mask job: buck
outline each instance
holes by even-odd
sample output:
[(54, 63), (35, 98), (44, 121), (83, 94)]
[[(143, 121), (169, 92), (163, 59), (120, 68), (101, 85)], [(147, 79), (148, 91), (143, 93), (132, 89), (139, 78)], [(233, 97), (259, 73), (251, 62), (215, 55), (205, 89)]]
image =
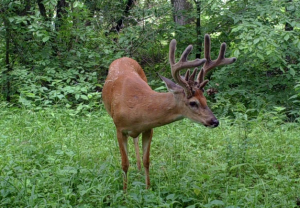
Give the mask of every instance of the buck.
[[(106, 109), (112, 118), (116, 128), (117, 137), (122, 161), (122, 168), (124, 172), (123, 188), (126, 192), (127, 186), (127, 173), (129, 166), (128, 152), (127, 145), (129, 136), (133, 138), (136, 154), (138, 170), (141, 170), (141, 163), (138, 142), (138, 136), (142, 134), (143, 163), (145, 171), (146, 188), (150, 188), (149, 166), (150, 146), (153, 133), (153, 128), (161, 126), (186, 118), (198, 123), (202, 123), (205, 127), (217, 127), (219, 122), (207, 105), (206, 99), (204, 96), (204, 88), (208, 81), (204, 79), (205, 75), (211, 70), (217, 66), (230, 64), (235, 62), (236, 58), (225, 58), (226, 44), (222, 42), (218, 58), (215, 60), (211, 60), (210, 53), (210, 36), (205, 34), (204, 47), (205, 58), (188, 61), (187, 58), (193, 47), (190, 45), (186, 48), (181, 57), (179, 62), (175, 63), (176, 40), (171, 40), (169, 48), (169, 59), (171, 67), (171, 73), (175, 82), (160, 75), (166, 86), (169, 92), (165, 93), (160, 93), (152, 90), (147, 83), (147, 79), (143, 70), (139, 64), (134, 60), (126, 57), (115, 60), (110, 64), (108, 75), (103, 88), (102, 95), (104, 104)], [(197, 68), (195, 68), (191, 74), (189, 68), (197, 67), (203, 65), (196, 78)], [(184, 69), (188, 69), (184, 77), (181, 77), (180, 71)]]

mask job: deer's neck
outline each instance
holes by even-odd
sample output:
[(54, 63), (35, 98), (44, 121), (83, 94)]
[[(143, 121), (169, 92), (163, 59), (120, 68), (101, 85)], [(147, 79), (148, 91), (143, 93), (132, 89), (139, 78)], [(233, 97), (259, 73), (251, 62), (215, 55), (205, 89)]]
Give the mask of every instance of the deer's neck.
[(161, 126), (179, 120), (183, 119), (183, 116), (182, 116), (180, 104), (178, 103), (174, 94), (169, 92), (170, 93), (159, 93), (155, 92), (148, 98), (150, 99), (147, 104), (147, 110), (149, 113), (149, 120), (148, 121), (155, 127)]

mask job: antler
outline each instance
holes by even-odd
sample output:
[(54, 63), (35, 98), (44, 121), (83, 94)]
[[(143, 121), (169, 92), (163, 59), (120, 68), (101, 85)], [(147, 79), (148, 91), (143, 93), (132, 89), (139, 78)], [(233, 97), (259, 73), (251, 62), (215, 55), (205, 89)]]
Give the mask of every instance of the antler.
[(176, 64), (175, 61), (176, 39), (171, 40), (169, 51), (169, 57), (171, 68), (171, 72), (174, 79), (178, 84), (184, 88), (187, 97), (189, 98), (193, 96), (193, 91), (192, 89), (195, 85), (195, 76), (198, 69), (196, 67), (191, 75), (189, 69), (187, 71), (185, 75), (184, 80), (180, 75), (180, 70), (199, 66), (204, 63), (204, 65), (200, 71), (197, 77), (197, 81), (196, 86), (197, 88), (202, 89), (208, 82), (208, 80), (204, 80), (204, 78), (209, 71), (218, 66), (231, 64), (236, 61), (236, 57), (229, 58), (225, 58), (226, 43), (222, 43), (220, 48), (219, 57), (215, 60), (211, 60), (210, 51), (211, 43), (210, 36), (206, 33), (204, 43), (204, 48), (205, 58), (201, 59), (196, 59), (193, 61), (187, 61), (187, 56), (191, 51), (193, 47), (192, 45), (189, 45), (182, 54), (180, 59)]
[(169, 59), (171, 67), (171, 72), (174, 79), (180, 86), (184, 88), (187, 98), (192, 97), (192, 88), (194, 84), (195, 75), (198, 68), (194, 69), (194, 70), (191, 76), (189, 76), (190, 72), (189, 69), (186, 73), (184, 79), (182, 79), (179, 72), (183, 69), (197, 67), (204, 63), (205, 63), (206, 59), (196, 59), (192, 61), (187, 61), (187, 57), (188, 55), (191, 51), (193, 47), (192, 45), (189, 45), (182, 54), (180, 60), (176, 63), (175, 64), (175, 60), (176, 40), (174, 39), (170, 42), (169, 53)]
[(229, 58), (225, 58), (226, 44), (227, 43), (222, 43), (220, 49), (219, 55), (217, 59), (215, 60), (211, 60), (210, 51), (211, 44), (210, 37), (207, 33), (205, 36), (204, 45), (205, 43), (204, 50), (206, 61), (199, 74), (197, 78), (198, 82), (198, 87), (201, 88), (201, 84), (202, 86), (205, 81), (207, 82), (204, 85), (209, 81), (207, 80), (204, 81), (204, 78), (207, 73), (214, 68), (218, 66), (231, 64), (235, 62), (236, 60), (236, 58), (235, 57)]

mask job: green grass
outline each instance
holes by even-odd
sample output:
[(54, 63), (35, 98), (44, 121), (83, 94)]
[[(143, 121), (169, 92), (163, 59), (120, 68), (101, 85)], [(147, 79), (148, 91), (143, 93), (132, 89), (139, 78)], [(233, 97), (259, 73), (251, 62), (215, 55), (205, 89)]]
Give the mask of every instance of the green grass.
[(128, 192), (123, 195), (122, 186), (122, 175), (119, 151), (114, 126), (110, 117), (102, 110), (83, 116), (76, 116), (65, 110), (44, 110), (37, 112), (26, 110), (20, 110), (2, 107), (0, 114), (0, 207), (191, 207), (293, 207), (297, 207), (300, 203), (300, 128), (298, 123), (289, 123), (283, 124), (257, 119), (250, 121), (221, 119), (221, 126), (212, 130), (185, 120), (155, 129), (151, 151), (151, 163), (150, 167), (151, 189), (145, 191), (144, 174), (136, 169), (133, 142), (130, 142), (130, 162)]

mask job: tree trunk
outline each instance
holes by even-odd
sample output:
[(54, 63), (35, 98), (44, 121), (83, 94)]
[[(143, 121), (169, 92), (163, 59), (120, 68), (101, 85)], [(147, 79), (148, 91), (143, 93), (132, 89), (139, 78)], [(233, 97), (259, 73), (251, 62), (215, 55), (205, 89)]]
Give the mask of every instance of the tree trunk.
[(132, 9), (136, 2), (136, 0), (127, 0), (126, 6), (123, 13), (123, 16), (117, 21), (117, 25), (113, 27), (110, 31), (114, 31), (118, 32), (123, 28), (123, 24), (124, 20), (129, 14), (130, 9)]
[(66, 0), (58, 0), (57, 5), (57, 14), (56, 29), (58, 31), (62, 25), (63, 17), (63, 16), (67, 14), (66, 6), (67, 8), (68, 6), (68, 2), (67, 4)]
[[(290, 0), (287, 0), (287, 5), (285, 6), (285, 10), (288, 16), (292, 16), (293, 15), (295, 11), (294, 10), (290, 10), (288, 9), (288, 5), (294, 1)], [(290, 25), (287, 21), (285, 24), (285, 31), (293, 31), (293, 29), (294, 29), (292, 25)], [(291, 63), (291, 59), (290, 55), (286, 55), (285, 60), (286, 58), (287, 63)]]
[(6, 70), (7, 71), (3, 72), (5, 77), (6, 77), (6, 89), (4, 90), (6, 95), (6, 101), (9, 102), (10, 102), (11, 98), (10, 96), (11, 92), (10, 73), (12, 69), (10, 63), (10, 39), (11, 35), (10, 26), (8, 19), (4, 18), (5, 36), (5, 58)]
[[(286, 14), (287, 12), (289, 17), (290, 16), (293, 15), (295, 11), (293, 10), (289, 10), (288, 7), (289, 3), (291, 3), (294, 1), (292, 0), (287, 0), (287, 5), (285, 7)], [(294, 29), (287, 21), (285, 24), (285, 31), (292, 31)]]
[(196, 58), (201, 58), (202, 46), (203, 42), (203, 38), (201, 34), (201, 15), (200, 17), (201, 13), (201, 0), (194, 0), (194, 1), (196, 5), (197, 14), (196, 23), (197, 42), (196, 49)]
[(41, 16), (44, 17), (45, 21), (46, 20), (49, 18), (47, 16), (45, 7), (42, 0), (37, 0), (37, 2)]
[(171, 0), (172, 5), (174, 9), (173, 18), (174, 18), (174, 22), (178, 24), (179, 25), (183, 25), (181, 26), (188, 24), (190, 21), (186, 14), (192, 9), (192, 7), (191, 3), (186, 0)]
[(24, 8), (20, 13), (21, 16), (26, 16), (30, 10), (31, 8), (31, 0), (26, 0), (25, 3), (25, 7)]

